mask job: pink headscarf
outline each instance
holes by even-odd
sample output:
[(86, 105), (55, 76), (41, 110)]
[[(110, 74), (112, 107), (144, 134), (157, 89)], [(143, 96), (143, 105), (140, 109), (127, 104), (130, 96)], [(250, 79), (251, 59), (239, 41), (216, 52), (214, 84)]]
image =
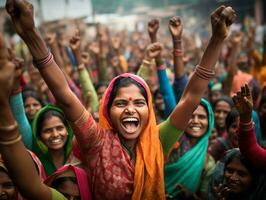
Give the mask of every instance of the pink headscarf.
[(49, 176), (47, 178), (45, 181), (46, 184), (50, 186), (55, 179), (59, 176), (68, 171), (72, 171), (75, 175), (77, 179), (78, 186), (80, 194), (82, 200), (91, 200), (91, 192), (89, 186), (87, 174), (83, 169), (71, 165), (67, 165), (62, 167), (55, 172)]

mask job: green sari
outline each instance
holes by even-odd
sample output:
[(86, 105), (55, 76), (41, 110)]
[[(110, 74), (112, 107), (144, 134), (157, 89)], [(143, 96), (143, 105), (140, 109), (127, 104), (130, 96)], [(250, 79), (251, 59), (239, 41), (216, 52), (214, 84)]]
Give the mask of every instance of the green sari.
[[(165, 188), (166, 194), (170, 195), (176, 198), (178, 194), (178, 190), (176, 187), (177, 184), (183, 185), (186, 189), (192, 192), (196, 192), (199, 187), (200, 182), (203, 169), (204, 169), (204, 165), (207, 153), (208, 141), (210, 135), (214, 125), (214, 118), (212, 109), (210, 103), (203, 98), (200, 103), (205, 109), (207, 111), (208, 119), (208, 127), (207, 131), (198, 142), (180, 157), (173, 162), (165, 164)], [(170, 156), (171, 158), (171, 153)]]

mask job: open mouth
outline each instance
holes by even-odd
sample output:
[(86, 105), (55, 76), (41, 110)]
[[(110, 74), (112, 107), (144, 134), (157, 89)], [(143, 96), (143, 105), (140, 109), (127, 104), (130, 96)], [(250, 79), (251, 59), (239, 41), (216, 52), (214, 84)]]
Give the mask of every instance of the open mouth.
[(140, 124), (139, 121), (139, 119), (134, 117), (127, 117), (129, 118), (124, 118), (122, 121), (122, 126), (127, 133), (132, 133), (136, 132)]

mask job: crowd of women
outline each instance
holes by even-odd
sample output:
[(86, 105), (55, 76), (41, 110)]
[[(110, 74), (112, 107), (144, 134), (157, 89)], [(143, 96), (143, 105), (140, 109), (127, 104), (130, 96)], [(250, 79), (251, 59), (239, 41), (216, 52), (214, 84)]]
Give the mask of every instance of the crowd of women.
[(230, 32), (230, 27), (237, 17), (232, 7), (221, 6), (210, 14), (211, 32), (208, 41), (203, 41), (200, 48), (192, 38), (183, 33), (183, 20), (179, 17), (172, 17), (168, 24), (172, 45), (165, 44), (168, 36), (159, 34), (159, 20), (153, 19), (147, 25), (148, 34), (137, 32), (130, 34), (123, 32), (114, 33), (98, 25), (96, 37), (89, 44), (84, 38), (84, 29), (78, 27), (68, 41), (63, 32), (53, 29), (39, 32), (35, 25), (33, 7), (27, 0), (6, 0), (6, 10), (10, 17), (15, 31), (23, 41), (15, 44), (5, 44), (3, 34), (0, 34), (0, 162), (0, 199), (80, 200), (101, 199), (205, 199), (225, 200), (234, 199), (266, 199), (266, 151), (264, 147), (266, 116), (266, 72), (263, 67), (266, 63), (266, 36), (263, 44), (256, 43), (253, 29), (246, 30), (246, 35), (242, 32)]

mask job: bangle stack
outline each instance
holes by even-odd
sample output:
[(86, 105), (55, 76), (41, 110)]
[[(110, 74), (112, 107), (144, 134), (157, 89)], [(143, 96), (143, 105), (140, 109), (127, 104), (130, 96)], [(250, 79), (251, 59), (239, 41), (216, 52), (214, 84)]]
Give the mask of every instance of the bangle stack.
[(197, 65), (195, 72), (196, 75), (200, 78), (205, 80), (209, 80), (208, 81), (215, 76), (215, 71), (213, 70), (208, 69), (203, 67), (199, 65)]
[(182, 39), (174, 39), (172, 40), (176, 43), (181, 43), (182, 41)]
[(165, 70), (166, 68), (167, 67), (163, 64), (157, 67), (158, 72), (159, 71)]
[(173, 52), (174, 56), (181, 57), (183, 57), (184, 53), (183, 54), (183, 50), (179, 49), (174, 49)]
[(253, 121), (251, 120), (250, 122), (244, 123), (240, 121), (240, 126), (241, 130), (248, 131), (252, 129), (253, 129), (254, 125)]
[[(10, 132), (16, 130), (18, 127), (18, 125), (16, 121), (11, 125), (3, 127), (0, 127), (0, 132)], [(20, 138), (22, 138), (20, 134), (14, 139), (13, 139), (6, 141), (0, 140), (0, 145), (11, 145), (16, 143), (22, 139)]]
[(51, 64), (53, 61), (54, 60), (53, 57), (52, 53), (49, 51), (47, 55), (47, 56), (42, 59), (37, 60), (33, 60), (33, 63), (36, 68), (42, 68), (46, 66)]

